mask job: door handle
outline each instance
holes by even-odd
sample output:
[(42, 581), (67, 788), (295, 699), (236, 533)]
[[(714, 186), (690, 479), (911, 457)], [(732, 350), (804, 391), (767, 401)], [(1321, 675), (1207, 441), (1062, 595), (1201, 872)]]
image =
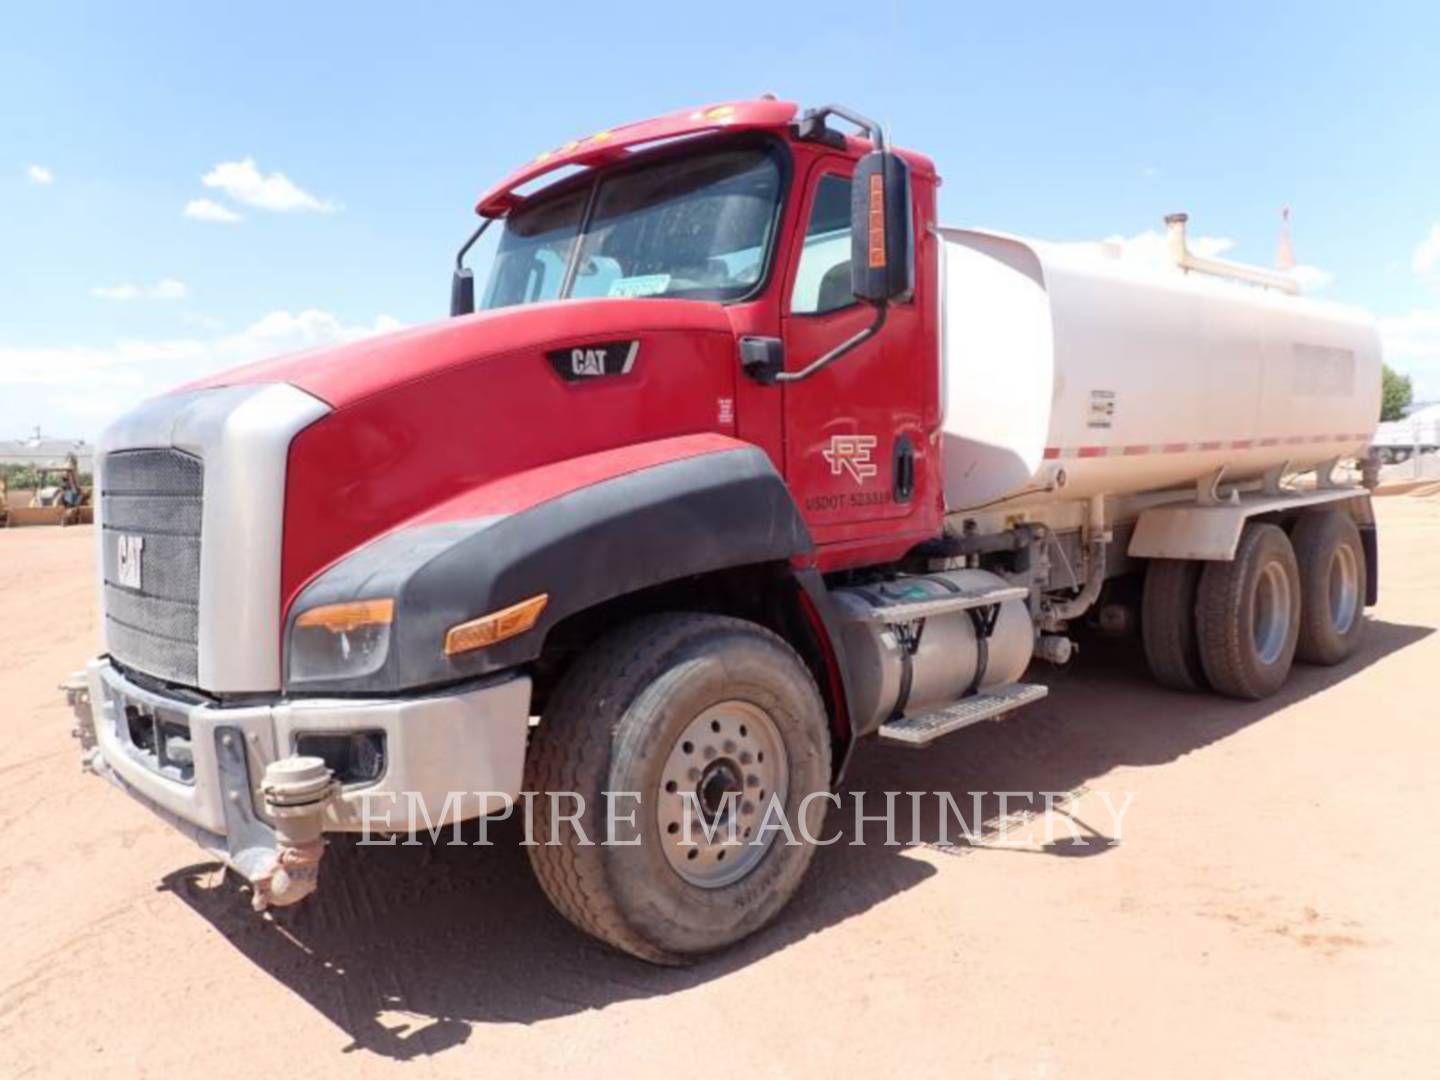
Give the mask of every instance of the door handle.
[(739, 339), (740, 360), (742, 369), (750, 378), (763, 385), (770, 385), (776, 381), (776, 377), (784, 368), (784, 347), (781, 339), (772, 337), (744, 336)]
[(913, 444), (908, 436), (900, 436), (895, 440), (894, 449), (893, 496), (896, 502), (907, 502), (913, 496), (915, 488), (915, 458)]

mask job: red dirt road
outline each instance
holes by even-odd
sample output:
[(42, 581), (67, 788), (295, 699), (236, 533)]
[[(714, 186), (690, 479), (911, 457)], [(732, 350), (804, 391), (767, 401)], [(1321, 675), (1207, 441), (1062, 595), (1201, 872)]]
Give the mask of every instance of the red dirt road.
[[(773, 928), (733, 952), (684, 970), (655, 970), (587, 940), (547, 908), (509, 825), (492, 830), (497, 847), (331, 848), (317, 899), (272, 921), (251, 914), (246, 898), (186, 841), (99, 780), (81, 773), (57, 682), (97, 648), (91, 529), (0, 531), (0, 773), (9, 810), (0, 821), (0, 1077), (205, 1074), (288, 1078), (399, 1070), (408, 1076), (687, 1075), (700, 1068), (742, 1076), (1434, 1076), (1440, 1059), (1440, 848), (1432, 821), (1440, 747), (1440, 499), (1381, 498), (1382, 593), (1362, 654), (1341, 669), (1299, 668), (1279, 698), (1255, 705), (1161, 692), (1143, 677), (1136, 649), (1096, 648), (1049, 678), (1051, 698), (1003, 723), (964, 731), (923, 752), (862, 747), (848, 790), (950, 792), (1070, 792), (1069, 816), (1038, 817), (1002, 834), (993, 822), (979, 845), (939, 850), (933, 798), (913, 831), (931, 846), (885, 848), (883, 826), (867, 826), (865, 847), (840, 843), (821, 852), (801, 894)], [(829, 820), (853, 839), (850, 805)], [(1102, 796), (1122, 807), (1122, 842)], [(1066, 843), (1075, 819), (1090, 843)], [(901, 809), (899, 839), (912, 837), (910, 815)]]

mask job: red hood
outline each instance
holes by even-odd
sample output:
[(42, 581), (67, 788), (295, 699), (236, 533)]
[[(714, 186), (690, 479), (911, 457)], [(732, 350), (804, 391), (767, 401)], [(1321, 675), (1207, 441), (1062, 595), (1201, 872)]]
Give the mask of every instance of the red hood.
[[(523, 306), (456, 318), (335, 348), (275, 359), (216, 376), (198, 386), (287, 382), (326, 402), (334, 409), (293, 438), (288, 458), (282, 588), (287, 605), (312, 575), (356, 547), (472, 488), (539, 468), (650, 441), (710, 432), (735, 437), (735, 396), (739, 365), (728, 309), (710, 302), (648, 299), (598, 299)], [(547, 352), (615, 340), (637, 343), (633, 369), (593, 381), (569, 381), (548, 361)]]
[(500, 309), (424, 325), (339, 346), (296, 353), (232, 369), (179, 388), (183, 390), (273, 382), (288, 382), (338, 409), (386, 389), (431, 376), (488, 357), (541, 347), (559, 347), (571, 342), (667, 331), (732, 332), (724, 308), (709, 302), (644, 299), (599, 299), (545, 303)]

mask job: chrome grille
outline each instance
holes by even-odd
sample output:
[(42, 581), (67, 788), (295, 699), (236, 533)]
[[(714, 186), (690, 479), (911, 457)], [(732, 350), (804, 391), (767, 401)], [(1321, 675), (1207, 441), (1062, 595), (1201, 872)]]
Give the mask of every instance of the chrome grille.
[[(118, 451), (104, 456), (101, 467), (101, 507), (106, 645), (119, 662), (159, 678), (188, 685), (198, 684), (198, 617), (203, 489), (203, 464), (199, 458), (174, 449)], [(139, 587), (124, 583), (119, 549), (123, 539), (139, 557), (128, 561), (127, 568), (139, 573)]]

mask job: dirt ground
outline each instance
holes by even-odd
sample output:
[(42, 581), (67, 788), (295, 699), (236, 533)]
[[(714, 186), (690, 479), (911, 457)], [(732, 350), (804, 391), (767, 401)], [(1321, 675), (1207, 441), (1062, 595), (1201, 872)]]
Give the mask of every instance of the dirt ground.
[[(733, 952), (683, 971), (654, 969), (590, 942), (549, 910), (508, 827), (492, 830), (497, 847), (331, 848), (319, 897), (274, 921), (252, 915), (244, 896), (180, 836), (79, 767), (57, 682), (97, 648), (91, 529), (0, 531), (0, 769), (9, 810), (0, 821), (0, 1076), (167, 1075), (319, 1076), (399, 1070), (408, 1075), (692, 1075), (697, 1068), (739, 1076), (1435, 1076), (1440, 1058), (1440, 850), (1433, 824), (1440, 739), (1435, 691), (1440, 649), (1440, 499), (1380, 499), (1382, 591), (1362, 653), (1341, 669), (1299, 668), (1280, 697), (1257, 705), (1162, 692), (1145, 681), (1134, 648), (1097, 648), (1049, 679), (1052, 696), (1005, 722), (966, 730), (924, 751), (862, 747), (847, 788), (936, 792), (1069, 792), (1068, 811), (989, 829), (977, 843), (941, 850), (933, 806), (914, 825), (922, 846), (885, 848), (883, 826), (867, 826), (867, 845), (823, 849), (801, 894), (773, 928)], [(830, 820), (855, 836), (849, 806)], [(1089, 843), (1067, 842), (1075, 820)], [(912, 835), (902, 800), (900, 840)]]

